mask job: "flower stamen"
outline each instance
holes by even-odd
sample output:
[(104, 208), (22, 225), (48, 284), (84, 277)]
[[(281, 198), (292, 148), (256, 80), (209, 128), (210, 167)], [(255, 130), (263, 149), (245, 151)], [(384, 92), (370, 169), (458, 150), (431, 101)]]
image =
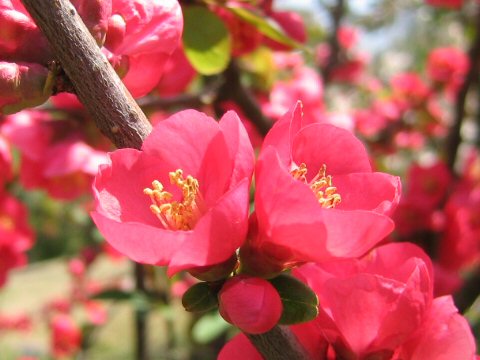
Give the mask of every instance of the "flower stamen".
[(307, 167), (305, 163), (301, 163), (297, 168), (291, 171), (292, 176), (297, 180), (301, 181), (309, 185), (310, 189), (312, 190), (316, 197), (320, 205), (325, 208), (335, 208), (341, 201), (341, 196), (337, 192), (337, 188), (333, 185), (332, 180), (332, 176), (326, 174), (326, 166), (324, 163), (316, 175), (309, 183), (306, 178), (307, 171)]
[(144, 194), (150, 197), (152, 204), (150, 207), (151, 212), (157, 217), (166, 229), (177, 230), (191, 230), (201, 215), (201, 207), (203, 203), (203, 199), (200, 193), (198, 180), (190, 175), (184, 178), (181, 168), (169, 173), (170, 182), (181, 190), (182, 194), (182, 201), (177, 201), (173, 200), (173, 194), (164, 190), (163, 184), (157, 180), (152, 181), (152, 188), (144, 188)]

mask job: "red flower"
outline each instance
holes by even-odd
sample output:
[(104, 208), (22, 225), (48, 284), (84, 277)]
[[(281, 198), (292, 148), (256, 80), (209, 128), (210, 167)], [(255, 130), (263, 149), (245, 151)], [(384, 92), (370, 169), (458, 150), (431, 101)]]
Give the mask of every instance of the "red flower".
[(58, 314), (53, 317), (50, 325), (52, 332), (52, 353), (55, 358), (73, 356), (80, 348), (82, 337), (81, 330), (69, 316), (64, 314)]
[(281, 300), (279, 295), (275, 288), (266, 280), (259, 278), (243, 276), (236, 276), (226, 281), (218, 295), (219, 301), (219, 311), (223, 318), (245, 332), (255, 334), (263, 333), (268, 331), (276, 325), (280, 318), (283, 309)]
[(431, 262), (425, 253), (414, 245), (405, 243), (387, 245), (378, 248), (360, 260), (346, 260), (319, 265), (309, 264), (296, 269), (295, 274), (303, 278), (319, 297), (320, 311), (319, 315), (315, 321), (319, 330), (335, 348), (337, 355), (350, 359), (365, 359), (369, 358), (390, 359), (397, 347), (403, 344), (416, 330), (422, 323), (432, 301), (433, 273)]
[(12, 179), (12, 157), (9, 144), (7, 142), (0, 133), (0, 187), (3, 187), (5, 183)]
[(441, 7), (445, 7), (455, 9), (459, 9), (463, 4), (463, 0), (426, 0), (426, 3), (432, 6)]
[(218, 123), (204, 114), (193, 110), (186, 110), (158, 123), (139, 151), (132, 149), (121, 149), (110, 154), (111, 164), (101, 166), (94, 184), (96, 211), (91, 214), (100, 231), (110, 244), (133, 260), (144, 263), (169, 266), (169, 275), (184, 269), (198, 270), (227, 261), (244, 241), (247, 229), (249, 186), (253, 168), (253, 151), (246, 132), (235, 113), (229, 111)]
[(0, 194), (0, 289), (6, 281), (8, 273), (11, 269), (25, 265), (27, 262), (27, 258), (25, 252), (30, 249), (33, 243), (33, 234), (27, 222), (27, 211), (25, 207), (13, 197), (6, 193)]
[(399, 358), (413, 360), (442, 360), (459, 359), (472, 360), (476, 359), (475, 354), (475, 341), (468, 323), (466, 319), (458, 313), (451, 296), (444, 296), (435, 299), (422, 325), (401, 348)]
[(144, 96), (156, 86), (164, 70), (164, 66), (170, 56), (180, 43), (183, 26), (183, 19), (180, 6), (177, 0), (112, 0), (112, 15), (108, 21), (108, 28), (104, 49), (108, 54), (109, 59), (116, 67), (125, 68), (126, 75), (122, 80), (134, 97)]
[(356, 257), (365, 253), (392, 231), (394, 223), (388, 216), (397, 204), (400, 190), (399, 178), (385, 174), (372, 172), (367, 154), (361, 142), (349, 132), (331, 125), (315, 123), (308, 124), (308, 119), (302, 119), (300, 104), (293, 111), (277, 122), (265, 139), (256, 169), (255, 213), (252, 218), (252, 225), (248, 243), (242, 250), (245, 270), (252, 273), (266, 275), (306, 261), (324, 261), (342, 257)]

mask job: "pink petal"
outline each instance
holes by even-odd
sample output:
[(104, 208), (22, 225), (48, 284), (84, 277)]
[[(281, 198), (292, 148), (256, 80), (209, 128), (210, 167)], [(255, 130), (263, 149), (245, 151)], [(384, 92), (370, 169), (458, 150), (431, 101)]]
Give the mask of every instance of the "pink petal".
[(303, 128), (298, 132), (293, 140), (292, 153), (293, 161), (298, 165), (304, 162), (307, 166), (310, 179), (317, 174), (323, 164), (327, 165), (326, 171), (328, 175), (336, 175), (353, 173), (358, 172), (371, 172), (371, 168), (368, 155), (363, 144), (349, 131), (327, 124), (313, 124)]
[[(336, 206), (337, 209), (346, 210), (353, 210), (357, 209), (370, 210), (382, 214), (389, 215), (399, 202), (401, 185), (400, 178), (383, 173), (353, 173), (344, 175), (337, 175), (333, 177), (332, 182), (337, 189), (337, 193), (341, 196), (342, 200), (340, 204)], [(327, 165), (327, 172), (330, 170)]]
[(394, 229), (394, 223), (390, 218), (373, 212), (361, 210), (350, 211), (346, 211), (334, 209), (324, 209), (322, 213), (327, 233), (327, 242), (326, 247), (329, 253), (335, 257), (357, 257), (364, 254), (387, 236)]
[(253, 171), (255, 156), (246, 130), (238, 116), (234, 111), (228, 111), (220, 120), (219, 124), (229, 150), (230, 158), (233, 159), (233, 172), (231, 176), (231, 181), (230, 186), (233, 186), (244, 178), (251, 178)]
[(150, 212), (151, 199), (143, 193), (144, 188), (151, 187), (151, 182), (156, 179), (166, 186), (169, 184), (168, 171), (164, 170), (162, 160), (149, 157), (140, 151), (132, 149), (121, 149), (109, 154), (112, 165), (102, 165), (95, 180), (94, 188), (98, 212), (116, 221), (132, 221), (154, 226), (161, 227), (160, 221)]
[(91, 216), (99, 230), (106, 239), (115, 249), (136, 262), (157, 265), (167, 265), (172, 256), (185, 242), (192, 241), (193, 235), (193, 231), (174, 231), (161, 229), (161, 228), (136, 222), (120, 222), (105, 216), (97, 212), (92, 212)]
[(165, 168), (171, 168), (170, 172), (180, 168), (187, 174), (194, 176), (199, 173), (200, 168), (204, 162), (205, 153), (212, 140), (220, 131), (218, 124), (215, 120), (203, 113), (193, 110), (186, 110), (177, 113), (165, 120), (158, 123), (154, 128), (152, 132), (143, 143), (142, 150), (149, 155), (161, 159), (165, 164)]

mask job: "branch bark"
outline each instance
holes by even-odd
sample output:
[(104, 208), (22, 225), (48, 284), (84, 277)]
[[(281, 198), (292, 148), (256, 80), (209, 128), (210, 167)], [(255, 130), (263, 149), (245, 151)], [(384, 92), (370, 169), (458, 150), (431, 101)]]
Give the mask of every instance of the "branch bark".
[(67, 0), (22, 0), (27, 9), (48, 40), (59, 62), (75, 88), (75, 92), (90, 114), (94, 118), (99, 129), (119, 148), (126, 147), (140, 148), (144, 138), (151, 132), (151, 126), (147, 119), (127, 90), (97, 45), (82, 21), (73, 5)]
[(339, 62), (340, 50), (340, 45), (338, 39), (338, 35), (341, 24), (341, 22), (345, 12), (345, 0), (337, 0), (336, 4), (331, 10), (331, 16), (333, 24), (332, 27), (332, 31), (329, 40), (330, 54), (327, 63), (322, 72), (324, 84), (328, 84), (330, 82), (331, 74), (333, 70)]
[(466, 75), (462, 85), (458, 91), (455, 102), (454, 122), (447, 138), (446, 151), (447, 149), (447, 164), (452, 172), (453, 173), (459, 147), (461, 143), (461, 128), (465, 114), (465, 108), (467, 96), (470, 88), (474, 82), (478, 80), (478, 70), (480, 54), (480, 6), (477, 5), (476, 23), (475, 26), (476, 30), (475, 37), (473, 41), (468, 54), (470, 63), (469, 70)]
[[(304, 348), (301, 346), (296, 337), (287, 326), (275, 326), (273, 329), (265, 333), (257, 335), (249, 334), (245, 334), (255, 347), (266, 360), (308, 360), (310, 358)], [(289, 347), (284, 345), (289, 344)]]

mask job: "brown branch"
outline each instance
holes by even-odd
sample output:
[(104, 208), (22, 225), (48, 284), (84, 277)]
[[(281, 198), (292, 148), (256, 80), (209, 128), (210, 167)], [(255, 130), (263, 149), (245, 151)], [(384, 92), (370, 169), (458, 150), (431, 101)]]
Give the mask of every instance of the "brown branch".
[(465, 77), (462, 85), (459, 89), (455, 100), (454, 119), (454, 123), (450, 130), (446, 143), (446, 148), (447, 164), (452, 172), (453, 173), (459, 147), (461, 143), (461, 128), (465, 114), (466, 99), (470, 88), (478, 79), (478, 70), (480, 54), (480, 6), (477, 4), (476, 25), (475, 23), (476, 32), (475, 37), (468, 53), (470, 64), (469, 69)]
[(143, 140), (151, 132), (151, 126), (147, 119), (116, 74), (114, 70), (100, 50), (85, 26), (73, 5), (67, 0), (22, 0), (26, 8), (47, 38), (59, 62), (72, 83), (79, 98), (95, 121), (99, 129), (118, 147), (127, 147), (140, 148)]
[[(249, 334), (245, 333), (245, 334), (260, 353), (266, 360), (307, 360), (310, 358), (303, 347), (301, 346), (293, 332), (286, 326), (275, 326), (273, 329), (265, 333), (257, 335)], [(286, 346), (286, 344), (290, 344), (290, 346)]]
[(244, 86), (241, 82), (239, 68), (235, 61), (232, 61), (224, 72), (224, 83), (219, 90), (216, 102), (217, 106), (220, 101), (231, 100), (237, 104), (248, 119), (251, 120), (257, 129), (262, 135), (266, 135), (273, 123), (271, 120), (264, 116), (264, 115), (254, 96)]
[(345, 11), (345, 0), (337, 0), (337, 4), (331, 9), (331, 15), (333, 23), (332, 30), (329, 40), (330, 55), (327, 63), (322, 71), (323, 80), (326, 85), (330, 80), (332, 72), (339, 62), (340, 54), (340, 45), (338, 41), (338, 35), (341, 24), (341, 21), (344, 15)]

